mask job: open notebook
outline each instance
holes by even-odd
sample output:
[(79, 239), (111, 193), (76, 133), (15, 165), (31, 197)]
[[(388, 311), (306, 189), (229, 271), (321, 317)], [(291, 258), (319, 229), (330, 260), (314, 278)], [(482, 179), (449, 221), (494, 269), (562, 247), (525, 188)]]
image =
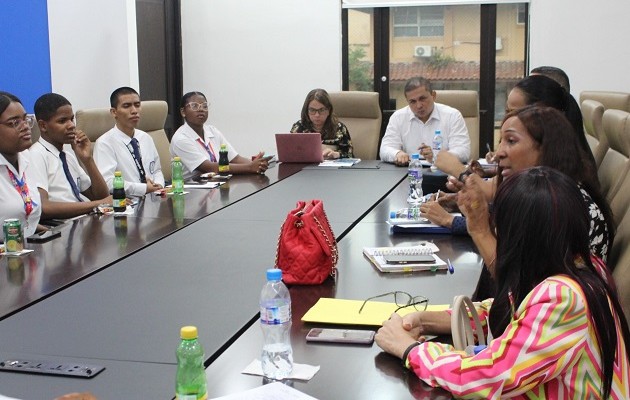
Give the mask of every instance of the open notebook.
[[(363, 253), (378, 270), (382, 272), (403, 272), (428, 271), (447, 270), (447, 264), (435, 254), (439, 249), (433, 242), (421, 242), (419, 246), (397, 247), (364, 247)], [(431, 256), (431, 260), (417, 263), (413, 262), (414, 256)], [(388, 256), (410, 256), (408, 263), (404, 258), (398, 257), (394, 258)]]

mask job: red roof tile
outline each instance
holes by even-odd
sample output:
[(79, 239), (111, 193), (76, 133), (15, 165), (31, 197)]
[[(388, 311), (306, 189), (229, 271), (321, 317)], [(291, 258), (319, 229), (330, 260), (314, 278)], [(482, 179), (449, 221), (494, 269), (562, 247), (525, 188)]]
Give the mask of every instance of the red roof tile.
[[(433, 81), (442, 81), (475, 80), (479, 79), (479, 62), (461, 62), (455, 61), (443, 66), (435, 68), (428, 63), (424, 62), (400, 63), (396, 63), (390, 64), (390, 81), (405, 81), (413, 77), (421, 76)], [(524, 61), (501, 61), (496, 63), (496, 80), (521, 80), (524, 76)], [(374, 67), (370, 64), (370, 73)]]

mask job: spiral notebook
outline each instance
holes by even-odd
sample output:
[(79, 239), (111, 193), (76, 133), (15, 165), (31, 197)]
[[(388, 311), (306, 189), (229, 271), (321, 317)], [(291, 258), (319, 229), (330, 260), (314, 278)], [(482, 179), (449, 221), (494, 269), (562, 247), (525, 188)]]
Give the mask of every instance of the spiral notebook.
[[(433, 242), (422, 242), (418, 246), (396, 247), (363, 247), (363, 253), (379, 271), (388, 273), (395, 272), (435, 271), (442, 270), (447, 270), (447, 264), (435, 254), (439, 249)], [(433, 260), (417, 263), (413, 262), (414, 256), (428, 256), (432, 256)], [(387, 256), (410, 256), (408, 262), (403, 258), (398, 258), (394, 259)]]

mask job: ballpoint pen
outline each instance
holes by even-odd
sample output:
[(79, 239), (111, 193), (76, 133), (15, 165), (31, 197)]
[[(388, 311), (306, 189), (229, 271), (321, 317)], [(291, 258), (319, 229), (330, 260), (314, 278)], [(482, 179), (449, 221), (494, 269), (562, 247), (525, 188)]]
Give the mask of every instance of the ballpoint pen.
[(447, 258), (447, 265), (449, 273), (452, 274), (454, 273), (454, 267), (450, 260), (450, 258)]
[(438, 189), (435, 199), (436, 203), (438, 201), (440, 194), (441, 190), (440, 192), (440, 189)]

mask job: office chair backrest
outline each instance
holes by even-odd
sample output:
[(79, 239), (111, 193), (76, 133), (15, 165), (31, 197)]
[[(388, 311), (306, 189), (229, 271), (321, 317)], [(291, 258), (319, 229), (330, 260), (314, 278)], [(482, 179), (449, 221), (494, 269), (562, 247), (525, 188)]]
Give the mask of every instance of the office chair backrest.
[(610, 202), (618, 190), (622, 182), (630, 167), (630, 114), (624, 111), (613, 109), (609, 109), (604, 112), (603, 119), (603, 130), (607, 140), (609, 147), (598, 169), (598, 175), (601, 186), (602, 193), (606, 198)]
[(157, 100), (142, 101), (141, 117), (137, 128), (146, 132), (152, 137), (158, 152), (160, 158), (160, 162), (163, 174), (166, 181), (171, 181), (171, 158), (169, 148), (169, 141), (164, 128), (168, 112), (168, 106), (165, 101)]
[(39, 139), (41, 135), (41, 133), (39, 129), (37, 121), (35, 121), (35, 123), (31, 130), (32, 143), (36, 143)]
[(115, 121), (110, 112), (110, 108), (94, 108), (92, 109), (77, 110), (76, 115), (76, 127), (84, 132), (92, 143), (93, 143), (102, 135), (111, 129), (115, 125)]
[(630, 93), (623, 92), (603, 91), (584, 91), (580, 93), (580, 104), (586, 99), (594, 100), (602, 103), (605, 109), (616, 109), (630, 112)]
[(600, 102), (593, 100), (584, 100), (581, 105), (581, 108), (586, 136), (587, 141), (592, 152), (597, 166), (598, 168), (608, 148), (607, 138), (603, 132), (603, 115), (605, 110), (604, 106)]
[(377, 159), (382, 119), (382, 115), (379, 103), (379, 95), (375, 92), (346, 91), (342, 92), (329, 92), (335, 115), (347, 126), (352, 140), (354, 156), (365, 160), (373, 160)]
[(478, 92), (471, 90), (436, 90), (436, 102), (450, 106), (460, 111), (463, 117), (467, 127), (470, 139), (470, 159), (473, 160), (477, 159), (481, 156), (485, 156), (485, 150), (480, 155), (479, 144), (479, 109)]

